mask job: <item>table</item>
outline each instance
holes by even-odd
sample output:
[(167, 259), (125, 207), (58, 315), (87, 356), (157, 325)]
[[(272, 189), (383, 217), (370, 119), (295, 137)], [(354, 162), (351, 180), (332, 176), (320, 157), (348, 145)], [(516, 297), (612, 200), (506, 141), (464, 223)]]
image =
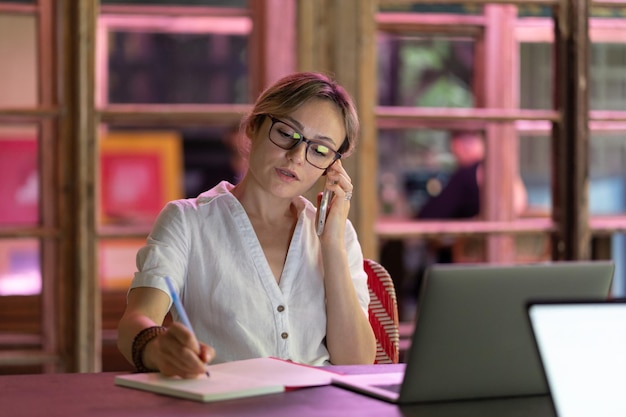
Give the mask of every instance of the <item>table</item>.
[[(554, 417), (554, 413), (548, 396), (455, 402), (404, 406), (399, 406), (374, 399), (333, 386), (310, 388), (263, 396), (208, 403), (201, 403), (122, 387), (114, 386), (115, 371), (103, 373), (18, 375), (0, 376), (0, 415), (15, 417), (75, 417), (108, 417), (213, 416), (330, 417), (449, 417)], [(351, 374), (373, 372), (390, 372), (402, 370), (404, 364), (392, 365), (346, 366), (327, 367), (334, 371)]]

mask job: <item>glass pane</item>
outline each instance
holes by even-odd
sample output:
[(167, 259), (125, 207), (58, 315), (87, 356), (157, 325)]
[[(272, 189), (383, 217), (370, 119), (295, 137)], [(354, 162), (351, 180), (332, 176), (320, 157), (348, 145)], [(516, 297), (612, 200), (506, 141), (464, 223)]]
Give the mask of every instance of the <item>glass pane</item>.
[[(4, 296), (11, 295), (32, 295), (40, 293), (42, 285), (40, 263), (40, 249), (39, 242), (35, 239), (0, 239), (0, 295)], [(0, 317), (0, 322), (5, 321)]]
[(553, 17), (553, 12), (552, 7), (548, 6), (530, 5), (518, 5), (518, 17)]
[[(477, 187), (477, 166), (483, 159), (486, 151), (483, 131), (471, 131), (455, 133), (451, 131), (420, 129), (409, 130), (395, 129), (379, 130), (378, 152), (379, 156), (379, 196), (381, 215), (385, 216), (414, 218), (419, 214), (424, 219), (465, 218), (472, 218), (478, 215), (479, 203), (478, 189), (473, 193), (467, 186)], [(520, 163), (524, 185), (539, 183), (543, 186), (543, 179), (541, 173), (549, 174), (549, 151), (546, 157), (533, 159), (533, 155), (528, 155), (529, 149), (534, 150), (527, 141), (524, 145), (520, 145), (523, 159)], [(424, 213), (424, 204), (432, 198), (437, 196), (448, 186), (453, 178), (457, 192), (447, 195), (446, 206), (438, 205), (443, 210)], [(531, 173), (540, 172), (539, 180), (532, 182), (532, 176), (524, 177), (526, 171)], [(550, 187), (549, 176), (544, 184)], [(463, 194), (463, 199), (454, 198)]]
[(0, 130), (0, 193), (3, 197), (3, 204), (0, 204), (0, 225), (12, 226), (21, 225), (19, 226), (36, 225), (39, 221), (39, 184), (38, 147), (37, 132), (33, 126), (15, 126), (1, 125)]
[(425, 13), (463, 14), (468, 14), (472, 15), (477, 14), (481, 14), (483, 9), (481, 5), (476, 5), (460, 3), (439, 4), (435, 2), (430, 3), (416, 2), (411, 3), (405, 2), (397, 2), (397, 4), (384, 4), (379, 7), (380, 12), (402, 12)]
[(38, 84), (37, 86), (36, 25), (36, 17), (19, 14), (0, 14), (0, 57), (4, 57), (0, 61), (0, 107), (19, 107), (36, 106), (38, 102), (37, 95)]
[(429, 184), (437, 181), (443, 185), (457, 164), (448, 149), (448, 132), (422, 129), (404, 130), (379, 130), (378, 150), (379, 154), (379, 186), (382, 215), (388, 215), (409, 218), (414, 218), (423, 204), (429, 197)]
[(153, 127), (116, 127), (101, 135), (100, 190), (101, 220), (103, 224), (127, 225), (131, 224), (150, 225), (167, 201), (185, 197), (195, 197), (223, 180), (237, 184), (245, 169), (245, 162), (239, 150), (241, 140), (237, 124), (201, 128), (175, 127), (170, 130), (158, 130)]
[(247, 7), (248, 0), (101, 0), (100, 3), (104, 5), (111, 4), (142, 5), (163, 5), (186, 6), (205, 6), (218, 7), (243, 8)]
[(108, 52), (108, 102), (114, 103), (245, 103), (249, 101), (247, 53), (247, 36), (236, 34), (212, 33), (173, 33), (126, 31), (121, 30), (110, 34)]
[(591, 5), (590, 10), (589, 8), (589, 13), (591, 17), (607, 18), (616, 18), (618, 19), (626, 17), (626, 5), (622, 1), (622, 5), (617, 4), (613, 7), (600, 7)]
[[(42, 316), (41, 293), (42, 283), (40, 261), (40, 246), (37, 239), (0, 239), (0, 352), (6, 350), (31, 350), (35, 352), (41, 349), (41, 320)], [(14, 374), (41, 373), (44, 367), (40, 365), (11, 365), (5, 364), (0, 367), (0, 374)]]
[(593, 110), (625, 110), (624, 99), (626, 96), (626, 44), (603, 43), (601, 44), (592, 44), (590, 54), (590, 64), (589, 75), (590, 79), (589, 94), (590, 108)]
[[(591, 45), (590, 64), (589, 75), (590, 79), (589, 96), (591, 110), (624, 110), (623, 99), (626, 94), (626, 73), (623, 69), (626, 65), (626, 44), (608, 43), (596, 43)], [(552, 70), (553, 64), (552, 45), (545, 43), (521, 43), (520, 48), (520, 104), (521, 108), (540, 109), (547, 109), (552, 108)]]
[[(421, 129), (380, 129), (378, 135), (378, 155), (379, 173), (378, 182), (380, 215), (384, 217), (415, 219), (424, 203), (430, 198), (432, 192), (429, 183), (437, 182), (443, 185), (456, 164), (448, 149), (448, 135), (446, 131)], [(380, 242), (379, 260), (392, 275), (397, 292), (400, 320), (409, 322), (414, 319), (417, 300), (423, 274), (427, 266), (432, 263), (439, 252), (428, 238), (416, 238), (412, 239), (386, 239)], [(448, 238), (445, 243), (447, 249), (452, 241)]]
[(385, 106), (432, 107), (473, 107), (475, 101), (472, 86), (474, 67), (474, 41), (470, 39), (463, 39), (438, 36), (414, 34), (378, 34), (378, 86), (379, 104)]
[(550, 145), (551, 141), (549, 133), (537, 135), (520, 135), (519, 143), (520, 159), (520, 173), (527, 190), (528, 198), (528, 202), (527, 215), (549, 216), (552, 210), (551, 177), (551, 149)]
[(99, 280), (101, 288), (107, 290), (127, 290), (136, 270), (136, 264), (135, 262), (138, 249), (145, 244), (146, 239), (101, 239), (98, 246), (99, 260)]
[(600, 215), (621, 214), (626, 212), (626, 132), (597, 132), (591, 134), (589, 164), (590, 164), (589, 207), (590, 214)]
[(553, 84), (552, 76), (553, 68), (553, 63), (552, 44), (544, 43), (520, 43), (520, 108), (531, 109), (551, 109), (554, 107), (552, 98)]
[[(449, 131), (420, 129), (408, 130), (385, 129), (379, 131), (379, 172), (378, 185), (381, 217), (415, 218), (428, 200), (444, 189), (459, 166), (451, 145), (451, 135)], [(397, 289), (402, 321), (412, 319), (422, 276), (426, 267), (434, 262), (443, 263), (455, 262), (459, 263), (486, 262), (486, 241), (483, 235), (468, 236), (385, 240), (380, 242), (379, 260), (392, 274)], [(548, 155), (546, 159), (533, 160), (528, 154), (530, 141), (526, 141), (525, 145), (520, 144), (527, 163), (519, 163), (525, 169), (521, 177), (533, 199), (541, 202), (542, 193), (550, 194), (549, 168), (549, 153), (542, 148), (536, 150)], [(550, 258), (550, 238), (546, 233), (523, 234), (514, 238), (515, 250), (514, 259), (516, 263), (523, 263), (544, 261)], [(533, 184), (535, 166), (541, 166), (546, 178), (539, 175)], [(543, 208), (542, 213), (549, 216), (549, 206)], [(537, 140), (537, 144), (550, 144), (547, 140), (542, 141)], [(527, 170), (531, 175), (525, 175)]]
[(241, 148), (246, 143), (239, 131), (239, 123), (234, 125), (211, 128), (196, 129), (192, 130), (188, 129), (183, 129), (184, 191), (186, 197), (194, 197), (225, 180), (233, 184), (238, 183), (244, 175), (247, 165), (247, 161), (244, 157)]

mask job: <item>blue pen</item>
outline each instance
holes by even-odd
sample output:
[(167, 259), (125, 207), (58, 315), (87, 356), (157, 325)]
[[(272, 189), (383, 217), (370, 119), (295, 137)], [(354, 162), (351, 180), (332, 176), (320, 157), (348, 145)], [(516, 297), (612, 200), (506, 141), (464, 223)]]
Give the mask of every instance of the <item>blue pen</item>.
[[(178, 313), (182, 322), (192, 334), (198, 343), (198, 347), (200, 350), (200, 345), (184, 308), (173, 285), (171, 278), (169, 276), (165, 276), (165, 280), (169, 290), (174, 306)], [(206, 370), (206, 375), (209, 376), (208, 370)]]

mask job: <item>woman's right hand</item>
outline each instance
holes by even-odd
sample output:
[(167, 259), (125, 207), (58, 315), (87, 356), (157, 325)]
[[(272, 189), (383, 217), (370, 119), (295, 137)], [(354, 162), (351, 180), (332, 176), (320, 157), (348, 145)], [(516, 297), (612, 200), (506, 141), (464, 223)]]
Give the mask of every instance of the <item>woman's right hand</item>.
[(167, 376), (178, 376), (182, 378), (195, 378), (206, 373), (205, 367), (215, 356), (215, 352), (212, 347), (198, 341), (188, 329), (180, 323), (175, 322), (162, 334), (146, 345), (144, 352), (144, 363), (150, 363), (155, 365), (161, 373)]
[[(155, 369), (168, 376), (179, 376), (185, 378), (193, 378), (205, 373), (205, 365), (216, 357), (213, 347), (198, 342), (192, 333), (182, 324), (175, 321), (166, 331), (147, 343), (143, 349), (142, 362), (147, 369)], [(145, 287), (140, 287), (130, 290), (127, 300), (127, 306), (118, 326), (118, 348), (131, 364), (134, 363), (133, 354), (133, 345), (135, 338), (140, 331), (148, 327), (161, 325), (164, 321), (165, 317), (169, 310), (170, 298), (164, 291), (155, 288)]]

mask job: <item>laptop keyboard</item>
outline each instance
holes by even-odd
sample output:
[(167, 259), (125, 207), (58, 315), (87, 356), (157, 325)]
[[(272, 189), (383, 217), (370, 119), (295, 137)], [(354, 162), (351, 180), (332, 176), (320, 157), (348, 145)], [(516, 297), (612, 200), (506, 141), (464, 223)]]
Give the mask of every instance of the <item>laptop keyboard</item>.
[(382, 389), (399, 394), (402, 384), (382, 384), (378, 385), (373, 385), (374, 387)]

